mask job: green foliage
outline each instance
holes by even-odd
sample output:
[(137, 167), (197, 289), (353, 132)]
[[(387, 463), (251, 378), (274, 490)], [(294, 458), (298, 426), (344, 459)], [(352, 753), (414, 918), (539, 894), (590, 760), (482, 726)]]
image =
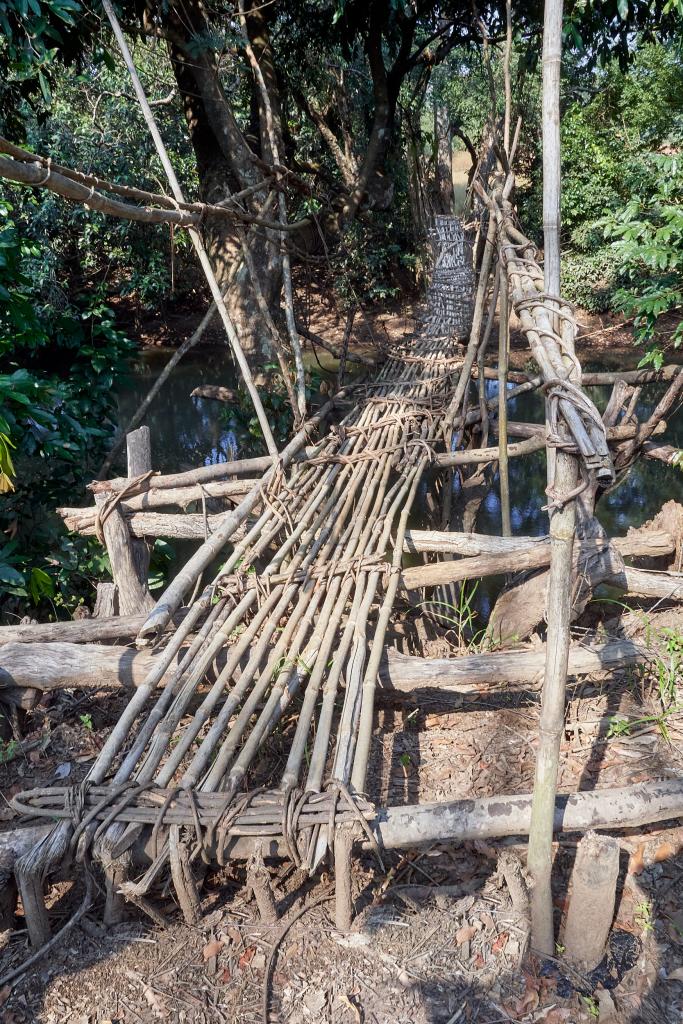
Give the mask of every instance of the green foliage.
[(604, 313), (612, 308), (615, 290), (620, 276), (620, 258), (611, 246), (604, 246), (590, 253), (571, 252), (564, 258), (562, 269), (563, 294), (572, 302), (594, 313)]
[(13, 598), (5, 609), (22, 607), (22, 602), (52, 610), (53, 615), (59, 607), (70, 610), (91, 594), (92, 582), (104, 575), (109, 567), (98, 543), (91, 539), (67, 537), (54, 509), (65, 502), (71, 503), (97, 467), (113, 429), (113, 383), (125, 370), (132, 345), (114, 326), (110, 310), (95, 296), (49, 302), (30, 277), (30, 261), (37, 256), (34, 245), (25, 241), (15, 222), (12, 207), (2, 202), (0, 240), (0, 468), (4, 474), (0, 481), (5, 491), (0, 510), (0, 528), (7, 539), (0, 552), (0, 598)]
[[(172, 239), (168, 226), (143, 224), (103, 216), (79, 204), (68, 203), (54, 193), (17, 188), (12, 196), (17, 220), (23, 222), (29, 250), (26, 262), (33, 283), (46, 293), (58, 296), (67, 279), (91, 286), (95, 284), (118, 297), (131, 296), (147, 309), (182, 300), (199, 282), (194, 260), (187, 261), (191, 246), (186, 232), (175, 231)], [(131, 98), (126, 68), (99, 62), (82, 71), (76, 66), (61, 68), (49, 110), (40, 110), (25, 103), (20, 105), (22, 134), (26, 148), (39, 153), (58, 154), (59, 161), (72, 167), (95, 171), (102, 178), (158, 191), (165, 175), (137, 105)], [(155, 82), (149, 97), (171, 97), (171, 101), (155, 108), (155, 114), (173, 162), (191, 200), (197, 196), (196, 168), (185, 133), (178, 99), (172, 96), (174, 81), (160, 52), (140, 48), (135, 54), (144, 80)], [(175, 268), (175, 293), (171, 289), (171, 264)]]
[(615, 296), (616, 305), (626, 314), (635, 317), (636, 338), (652, 346), (643, 362), (659, 366), (663, 365), (665, 348), (678, 348), (683, 340), (683, 322), (679, 322), (665, 339), (660, 327), (666, 315), (683, 311), (683, 174), (683, 161), (680, 156), (654, 154), (647, 159), (657, 186), (644, 198), (633, 196), (622, 209), (608, 215), (602, 222), (607, 237), (615, 239), (612, 249), (619, 258), (627, 284)]

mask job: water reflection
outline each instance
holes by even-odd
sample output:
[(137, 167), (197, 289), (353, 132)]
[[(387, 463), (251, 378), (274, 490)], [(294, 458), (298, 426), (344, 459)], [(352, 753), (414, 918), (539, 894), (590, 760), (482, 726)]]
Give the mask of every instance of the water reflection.
[[(234, 386), (235, 376), (231, 359), (226, 348), (207, 349), (180, 362), (147, 411), (145, 422), (151, 429), (153, 467), (163, 472), (176, 472), (262, 452), (259, 444), (244, 437), (236, 421), (231, 421), (229, 409), (224, 403), (213, 400), (190, 397), (193, 389), (204, 384)], [(119, 422), (122, 426), (128, 421), (159, 375), (169, 357), (169, 351), (152, 350), (141, 354), (128, 379), (124, 381), (118, 393)]]
[[(668, 499), (683, 500), (683, 476), (679, 470), (657, 461), (641, 458), (616, 489), (600, 498), (595, 513), (609, 535), (623, 535), (630, 526), (639, 526), (654, 516)], [(536, 536), (547, 532), (548, 514), (542, 510), (547, 501), (545, 493), (546, 479), (545, 452), (539, 452), (510, 460), (511, 515), (514, 534)], [(519, 421), (543, 423), (543, 399), (539, 392), (519, 396), (509, 403), (509, 419)], [(482, 505), (477, 520), (477, 531), (489, 534), (500, 534), (500, 506), (498, 494), (498, 478), (496, 473), (491, 491)], [(651, 384), (642, 392), (648, 397), (637, 404), (637, 416), (642, 421), (646, 419), (663, 393), (663, 387)], [(668, 422), (665, 442), (683, 448), (683, 413), (679, 408)], [(604, 410), (612, 387), (592, 387), (587, 390), (600, 411)], [(491, 398), (497, 394), (497, 382), (491, 382), (486, 391)], [(456, 480), (454, 487), (456, 495), (460, 487)], [(457, 516), (458, 502), (454, 500), (454, 510)]]
[[(252, 454), (262, 454), (261, 443), (244, 436), (236, 422), (230, 422), (229, 408), (219, 402), (189, 397), (193, 389), (203, 384), (221, 384), (231, 388), (235, 383), (235, 372), (227, 349), (218, 348), (202, 351), (181, 362), (150, 407), (145, 420), (151, 428), (154, 468), (169, 473)], [(596, 514), (609, 534), (622, 535), (629, 526), (638, 526), (654, 516), (668, 498), (683, 500), (683, 476), (680, 471), (656, 461), (641, 458), (618, 488), (600, 499)], [(521, 535), (537, 535), (547, 532), (547, 513), (543, 511), (546, 481), (545, 454), (541, 452), (510, 460), (511, 511), (513, 531)], [(168, 352), (143, 352), (135, 369), (119, 393), (119, 422), (125, 424), (149, 389), (169, 357)], [(500, 531), (500, 507), (497, 473), (477, 515), (477, 531), (497, 535)], [(509, 419), (543, 423), (543, 398), (538, 392), (519, 396), (509, 404)], [(419, 492), (411, 525), (425, 528), (434, 525), (434, 503), (427, 480)], [(637, 410), (640, 420), (645, 419), (663, 392), (662, 386), (647, 386)], [(670, 419), (665, 441), (683, 448), (683, 415), (679, 409)], [(612, 388), (596, 387), (588, 390), (599, 409), (603, 410)], [(458, 501), (459, 484), (455, 477), (452, 527), (457, 529), (462, 503)], [(489, 398), (497, 394), (497, 381), (486, 382)]]

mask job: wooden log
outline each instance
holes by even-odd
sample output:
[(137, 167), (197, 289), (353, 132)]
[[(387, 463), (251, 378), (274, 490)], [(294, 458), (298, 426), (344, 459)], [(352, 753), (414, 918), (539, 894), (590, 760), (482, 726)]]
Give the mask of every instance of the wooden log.
[[(621, 381), (631, 384), (643, 384), (669, 381), (674, 378), (680, 368), (679, 364), (669, 364), (658, 370), (637, 369), (631, 370), (603, 371), (592, 372), (588, 371), (582, 371), (582, 382), (584, 386), (606, 386)], [(519, 371), (508, 371), (508, 381), (516, 383), (525, 383), (532, 379), (529, 374)], [(498, 371), (493, 367), (486, 367), (484, 372), (486, 379), (498, 380)]]
[(33, 688), (44, 691), (62, 688), (89, 688), (102, 689), (121, 686), (132, 687), (140, 685), (156, 662), (156, 657), (147, 650), (139, 651), (133, 648), (62, 642), (42, 643), (8, 643), (0, 650), (0, 693), (5, 700), (9, 689), (18, 690)]
[[(78, 644), (97, 643), (104, 640), (132, 639), (137, 633), (145, 618), (145, 614), (127, 616), (115, 616), (104, 618), (90, 618), (50, 623), (37, 623), (22, 625), (0, 627), (0, 647), (16, 643), (41, 643), (66, 642)], [(186, 610), (182, 609), (177, 612), (168, 628), (173, 628), (180, 623), (185, 616)]]
[[(453, 842), (529, 835), (531, 795), (501, 795), (491, 797), (378, 808), (376, 819), (371, 824), (380, 846), (387, 849), (416, 848), (438, 842)], [(570, 833), (598, 829), (612, 832), (679, 818), (683, 813), (683, 779), (671, 779), (620, 787), (557, 795), (553, 826), (555, 833)], [(258, 844), (265, 857), (289, 856), (282, 838), (230, 837), (225, 846), (226, 856), (247, 860)], [(1, 841), (9, 852), (15, 847), (19, 856), (49, 833), (53, 825), (22, 828), (3, 833)], [(143, 836), (134, 849), (134, 862), (143, 865), (154, 857), (154, 845), (148, 836)], [(369, 843), (365, 840), (362, 844), (367, 850)]]
[[(224, 479), (235, 476), (254, 476), (264, 472), (272, 465), (272, 459), (269, 455), (214, 464), (172, 474), (159, 474), (152, 477), (141, 486), (141, 490), (157, 490), (189, 486)], [(116, 492), (124, 489), (129, 482), (125, 476), (104, 481), (92, 481), (86, 488), (94, 493), (103, 492)]]
[[(113, 580), (117, 589), (118, 606), (120, 613), (126, 615), (134, 614), (153, 608), (154, 602), (146, 586), (139, 581), (132, 545), (132, 539), (127, 527), (122, 513), (119, 507), (114, 507), (107, 515), (102, 524), (102, 529), (111, 567)], [(101, 494), (96, 496), (96, 503), (102, 507), (107, 499)], [(95, 521), (96, 513), (93, 509), (93, 525)]]
[(190, 397), (215, 400), (227, 403), (235, 403), (238, 398), (237, 392), (235, 390), (218, 385), (202, 385), (195, 388), (191, 393)]
[[(459, 658), (424, 658), (406, 655), (390, 649), (380, 671), (380, 679), (383, 687), (407, 693), (422, 689), (437, 688), (443, 692), (476, 693), (480, 688), (480, 684), (507, 683), (530, 685), (541, 680), (545, 663), (545, 646), (470, 655)], [(586, 645), (575, 644), (570, 647), (568, 675), (580, 675), (609, 671), (626, 665), (647, 661), (647, 651), (632, 641), (619, 639), (604, 644)]]
[(14, 867), (17, 859), (26, 853), (32, 848), (51, 830), (52, 826), (48, 824), (0, 833), (0, 933), (15, 928), (15, 915), (18, 897), (17, 886), (14, 874)]
[[(44, 691), (62, 688), (103, 689), (139, 686), (158, 658), (148, 650), (86, 643), (28, 641), (6, 643), (0, 650), (0, 692), (2, 699), (16, 701), (20, 692), (28, 688)], [(466, 693), (475, 692), (476, 684), (484, 682), (527, 682), (542, 668), (543, 648), (466, 656), (458, 659), (425, 659), (401, 655), (390, 650), (380, 673), (383, 686), (405, 692), (422, 687), (440, 687), (445, 690)], [(619, 640), (593, 647), (575, 646), (572, 650), (570, 665), (573, 674), (583, 674), (644, 660), (644, 651), (631, 641)]]
[[(96, 597), (93, 612), (93, 617), (104, 619), (116, 616), (118, 615), (118, 599), (116, 586), (113, 582), (107, 581), (97, 583)], [(94, 524), (92, 530), (93, 535), (96, 533)]]
[[(505, 542), (512, 538), (495, 538), (495, 550), (476, 557), (430, 563), (405, 569), (401, 572), (403, 585), (408, 590), (494, 575), (514, 573), (543, 567), (550, 564), (550, 542), (548, 537), (526, 538), (526, 544), (520, 544), (521, 538), (514, 538), (515, 544), (508, 547)], [(622, 538), (615, 538), (610, 542), (622, 557), (638, 556), (659, 557), (675, 552), (675, 540), (664, 531), (648, 532), (644, 531)], [(426, 532), (428, 536), (424, 548), (419, 536), (412, 539), (412, 550), (428, 550), (446, 553), (457, 549), (459, 542), (450, 543), (448, 533)], [(609, 542), (598, 539), (587, 539), (580, 542), (579, 562), (600, 554)], [(665, 582), (659, 579), (648, 581), (647, 577), (641, 578), (637, 570), (630, 571), (629, 587), (665, 588)], [(439, 547), (439, 537), (445, 538)], [(670, 587), (677, 582), (668, 580)]]
[[(172, 539), (203, 541), (218, 529), (228, 512), (204, 516), (200, 513), (182, 513), (134, 512), (127, 515), (124, 507), (124, 516), (130, 532), (134, 537), (160, 537)], [(73, 517), (69, 516), (65, 521), (68, 528), (85, 536), (95, 536), (95, 522), (90, 522), (89, 518), (80, 515)], [(233, 541), (241, 540), (246, 532), (245, 526), (241, 526), (232, 535)], [(71, 512), (83, 510), (63, 510)]]
[[(545, 424), (540, 424), (517, 421), (509, 421), (508, 426), (508, 433), (514, 436), (526, 438), (541, 436), (545, 438), (546, 430)], [(617, 442), (637, 437), (644, 429), (644, 425), (628, 423), (610, 427), (607, 431), (607, 437), (609, 441)], [(657, 435), (661, 434), (666, 430), (667, 424), (662, 419), (656, 426), (655, 431)]]
[[(618, 558), (613, 557), (617, 552), (615, 547), (611, 546), (605, 549), (584, 568), (581, 581), (581, 602), (577, 608), (581, 611), (591, 590), (604, 583), (630, 595), (661, 600), (683, 601), (683, 574), (679, 573), (649, 571), (623, 565)], [(511, 638), (521, 640), (529, 636), (544, 619), (546, 598), (547, 573), (525, 580), (500, 594), (490, 617), (489, 627), (494, 638), (501, 642)]]
[(599, 835), (592, 830), (583, 837), (579, 844), (572, 874), (572, 889), (563, 938), (566, 957), (584, 972), (590, 972), (600, 963), (604, 955), (614, 914), (619, 867), (619, 845), (613, 837)]
[(646, 441), (642, 448), (642, 452), (645, 457), (654, 460), (660, 461), (668, 465), (673, 465), (676, 458), (680, 456), (680, 449), (674, 446), (650, 441)]
[[(242, 499), (259, 481), (250, 478), (242, 480), (225, 481), (148, 491), (126, 498), (116, 510), (121, 514), (176, 505), (183, 509), (193, 502), (201, 502), (203, 498)], [(55, 510), (64, 520), (69, 529), (80, 531), (94, 525), (97, 513), (93, 507), (85, 508), (62, 507)]]
[[(545, 448), (545, 424), (510, 422), (507, 429), (510, 435), (524, 437), (523, 441), (507, 445), (508, 457), (517, 457), (532, 453)], [(500, 455), (499, 446), (487, 447), (440, 454), (435, 457), (434, 464), (441, 468), (497, 461)], [(607, 432), (608, 441), (614, 443), (637, 438), (644, 428), (635, 424), (628, 424), (609, 428)], [(658, 424), (655, 433), (663, 433), (667, 424), (663, 421)]]
[[(417, 847), (435, 843), (496, 838), (514, 835), (528, 835), (531, 821), (531, 795), (501, 796), (379, 809), (374, 829), (385, 848), (402, 848)], [(553, 824), (554, 832), (581, 832), (591, 829), (617, 830), (677, 818), (683, 814), (683, 780), (677, 779), (571, 794), (557, 794)]]
[(407, 530), (403, 551), (417, 553), (426, 552), (458, 554), (468, 556), (506, 554), (518, 550), (527, 550), (530, 545), (547, 542), (547, 537), (542, 536), (537, 538), (527, 536), (504, 538), (494, 535), (488, 535), (471, 532)]

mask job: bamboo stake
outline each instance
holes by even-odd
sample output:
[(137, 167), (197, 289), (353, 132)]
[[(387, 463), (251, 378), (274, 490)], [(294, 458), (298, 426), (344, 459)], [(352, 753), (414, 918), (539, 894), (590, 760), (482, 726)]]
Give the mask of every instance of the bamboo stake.
[(507, 383), (509, 340), (509, 310), (507, 273), (502, 273), (500, 284), (498, 372), (498, 424), (499, 446), (499, 471), (502, 535), (506, 537), (511, 536), (510, 484), (509, 477), (507, 413)]
[[(277, 448), (269, 423), (236, 331), (229, 314), (201, 237), (195, 227), (187, 228), (208, 282), (212, 297), (223, 323), (234, 355), (253, 403), (268, 450), (272, 455), (277, 456)], [(103, 5), (128, 71), (145, 120), (177, 202), (184, 202), (184, 197), (141, 83), (131, 54), (110, 0), (103, 0)]]
[[(547, 608), (547, 651), (531, 817), (528, 864), (533, 879), (532, 900), (532, 944), (539, 952), (552, 955), (555, 951), (551, 884), (553, 823), (557, 786), (561, 737), (563, 728), (571, 614), (572, 561), (576, 522), (575, 500), (570, 500), (550, 514), (551, 560)], [(560, 86), (563, 0), (545, 0), (543, 51), (543, 207), (544, 233), (544, 282), (546, 295), (560, 297)], [(560, 498), (575, 490), (578, 477), (578, 462), (575, 457), (558, 450), (555, 461), (553, 485)]]

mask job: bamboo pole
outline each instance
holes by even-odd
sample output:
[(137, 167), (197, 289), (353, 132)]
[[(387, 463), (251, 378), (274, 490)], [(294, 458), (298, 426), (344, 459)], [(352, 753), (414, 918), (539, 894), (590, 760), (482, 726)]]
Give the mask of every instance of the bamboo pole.
[[(272, 455), (277, 456), (277, 448), (269, 423), (236, 331), (229, 314), (201, 237), (195, 227), (188, 227), (189, 234), (207, 280), (214, 301), (226, 331), (234, 355), (253, 403), (268, 450)], [(138, 75), (133, 59), (110, 0), (103, 0), (103, 5), (128, 71), (145, 120), (177, 202), (184, 202), (184, 197)]]
[[(528, 865), (533, 880), (532, 897), (532, 946), (542, 953), (552, 955), (555, 951), (551, 884), (553, 824), (557, 785), (561, 736), (564, 721), (565, 695), (570, 633), (573, 547), (576, 523), (576, 502), (570, 499), (550, 513), (551, 559), (547, 611), (548, 624), (545, 668), (529, 840)], [(545, 0), (543, 48), (543, 74), (542, 97), (544, 264), (545, 294), (560, 297), (560, 82), (563, 0)], [(578, 476), (578, 460), (573, 456), (559, 450), (556, 455), (552, 485), (560, 500), (576, 488)]]
[(499, 474), (502, 534), (505, 538), (511, 536), (510, 484), (509, 478), (507, 414), (507, 385), (509, 338), (509, 311), (507, 274), (502, 272), (500, 283), (499, 314), (498, 390)]
[(510, 73), (510, 66), (512, 46), (512, 7), (511, 0), (506, 0), (506, 41), (504, 57), (504, 88), (505, 102), (504, 125), (504, 150), (509, 162), (511, 162), (510, 145), (510, 128), (511, 122), (512, 100)]

